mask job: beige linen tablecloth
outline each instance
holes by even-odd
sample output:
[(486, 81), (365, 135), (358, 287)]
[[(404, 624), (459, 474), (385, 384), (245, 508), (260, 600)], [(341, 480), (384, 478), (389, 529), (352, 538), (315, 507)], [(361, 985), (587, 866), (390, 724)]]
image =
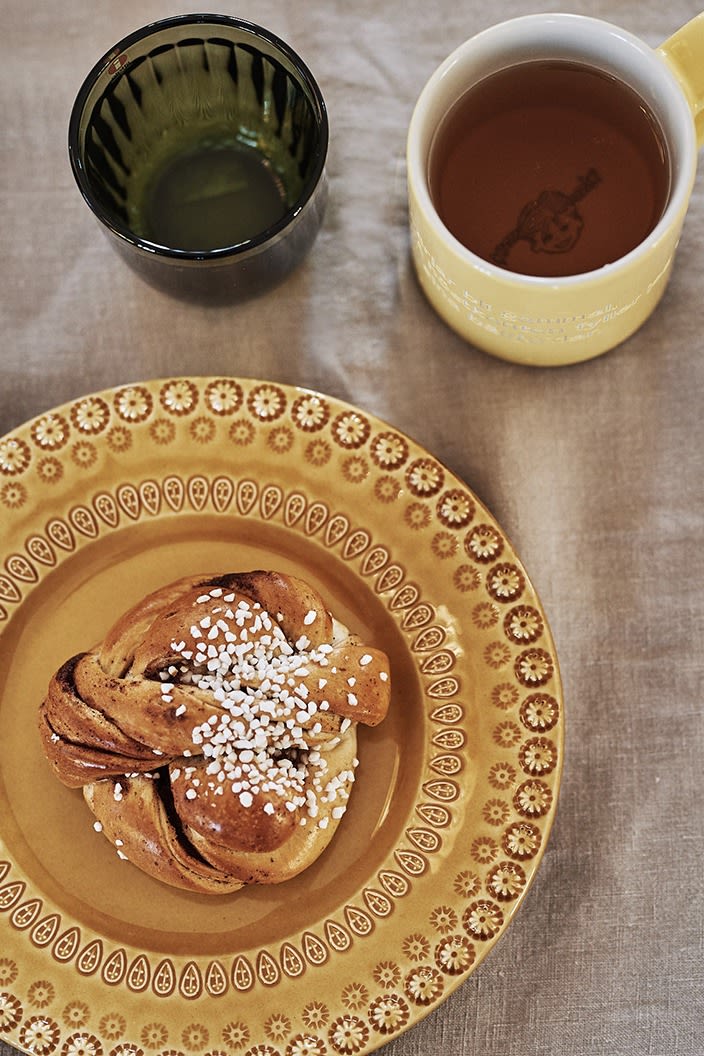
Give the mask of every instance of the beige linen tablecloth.
[[(178, 12), (164, 0), (97, 1), (3, 0), (0, 52), (1, 434), (57, 404), (109, 386), (158, 376), (228, 374), (299, 384), (348, 400), (412, 436), (463, 479), (488, 506), (517, 549), (542, 600), (554, 633), (563, 676), (567, 725), (564, 775), (557, 820), (537, 878), (514, 922), (491, 955), (437, 1011), (387, 1047), (396, 1056), (438, 1052), (492, 1056), (703, 1056), (704, 985), (702, 751), (702, 511), (704, 351), (704, 184), (698, 179), (674, 274), (663, 303), (644, 329), (616, 351), (583, 365), (551, 371), (509, 366), (466, 345), (437, 319), (417, 287), (409, 259), (404, 170), (405, 133), (415, 99), (432, 70), (460, 41), (496, 21), (534, 10), (527, 1), (420, 0), (319, 0), (287, 5), (270, 0), (221, 5), (221, 10), (264, 24), (295, 46), (315, 73), (327, 101), (331, 123), (329, 208), (321, 235), (306, 263), (275, 294), (238, 307), (210, 310), (173, 301), (143, 284), (113, 253), (78, 194), (67, 161), (66, 130), (72, 100), (86, 71), (111, 44), (140, 24)], [(564, 4), (563, 9), (610, 18), (655, 46), (699, 10), (687, 0), (599, 0)], [(2, 1039), (0, 1018), (0, 1056), (14, 1056)]]

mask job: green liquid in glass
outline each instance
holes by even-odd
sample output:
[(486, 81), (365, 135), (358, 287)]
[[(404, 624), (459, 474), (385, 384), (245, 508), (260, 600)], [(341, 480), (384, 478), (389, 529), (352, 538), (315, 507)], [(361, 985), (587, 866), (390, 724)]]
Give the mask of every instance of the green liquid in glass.
[(254, 238), (282, 218), (287, 208), (284, 186), (269, 162), (254, 148), (235, 140), (223, 141), (211, 140), (185, 149), (163, 161), (145, 182), (138, 210), (138, 232), (148, 240), (171, 248), (192, 251), (206, 251), (239, 244)]

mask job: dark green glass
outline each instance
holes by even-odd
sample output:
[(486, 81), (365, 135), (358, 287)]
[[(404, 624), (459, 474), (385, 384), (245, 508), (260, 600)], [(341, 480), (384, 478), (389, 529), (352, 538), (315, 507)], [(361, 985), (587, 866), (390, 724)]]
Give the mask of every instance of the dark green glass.
[(325, 164), (328, 141), (327, 111), (319, 88), (305, 64), (283, 41), (254, 24), (221, 15), (190, 15), (157, 22), (125, 38), (95, 65), (78, 93), (69, 125), (69, 154), (74, 174), (83, 196), (127, 261), (152, 283), (177, 295), (225, 301), (258, 293), (283, 279), (310, 249), (322, 222), (327, 194)]

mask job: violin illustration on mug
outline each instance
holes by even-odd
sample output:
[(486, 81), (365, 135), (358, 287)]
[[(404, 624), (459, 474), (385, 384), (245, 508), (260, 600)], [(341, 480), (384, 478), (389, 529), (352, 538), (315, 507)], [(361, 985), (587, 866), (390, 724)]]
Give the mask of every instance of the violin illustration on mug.
[(577, 207), (578, 203), (601, 182), (601, 177), (595, 168), (590, 168), (570, 194), (547, 188), (521, 210), (515, 227), (497, 244), (490, 258), (492, 263), (506, 268), (510, 250), (520, 241), (528, 242), (532, 251), (554, 254), (567, 252), (575, 246), (583, 230), (584, 220)]

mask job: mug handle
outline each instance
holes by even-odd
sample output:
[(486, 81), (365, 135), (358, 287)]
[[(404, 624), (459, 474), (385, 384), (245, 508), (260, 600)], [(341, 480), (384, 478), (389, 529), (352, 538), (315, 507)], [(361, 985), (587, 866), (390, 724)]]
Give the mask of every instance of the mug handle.
[(688, 100), (693, 115), (699, 148), (704, 144), (704, 11), (689, 21), (662, 44), (657, 50), (668, 63), (679, 81)]

